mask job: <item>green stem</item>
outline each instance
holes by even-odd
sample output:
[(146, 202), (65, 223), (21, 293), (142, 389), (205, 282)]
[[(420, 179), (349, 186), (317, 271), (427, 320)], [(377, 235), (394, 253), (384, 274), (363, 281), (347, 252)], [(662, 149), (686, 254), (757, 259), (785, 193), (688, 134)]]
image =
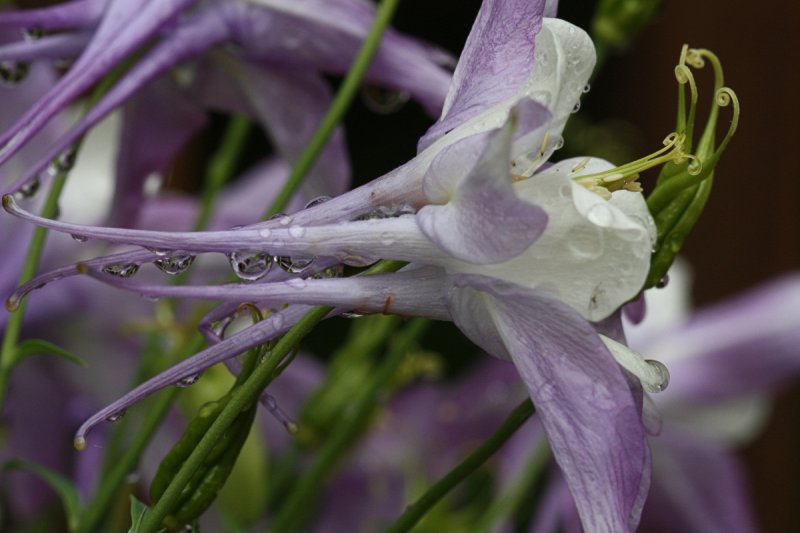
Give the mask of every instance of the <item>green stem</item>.
[[(8, 318), (0, 354), (0, 413), (2, 413), (8, 379), (11, 371), (18, 361), (16, 348), (21, 330), (26, 303), (24, 299), (15, 313), (11, 313)], [(23, 266), (18, 285), (24, 284), (35, 276), (42, 255), (48, 231), (44, 228), (38, 226), (34, 231)], [(67, 173), (60, 173), (54, 178), (40, 215), (47, 218), (54, 218), (58, 212), (58, 201), (67, 179)]]
[(512, 485), (505, 490), (497, 497), (473, 530), (479, 533), (497, 531), (501, 529), (502, 521), (511, 518), (527, 504), (529, 504), (527, 499), (536, 483), (541, 479), (541, 475), (551, 456), (550, 450), (546, 440), (543, 436), (535, 446), (532, 454)]
[(283, 211), (302, 183), (303, 179), (314, 163), (343, 117), (356, 94), (378, 47), (383, 34), (396, 10), (399, 0), (382, 0), (377, 8), (375, 19), (365, 40), (325, 116), (293, 168), (285, 186), (269, 208), (264, 218), (268, 218)]
[(534, 406), (529, 398), (514, 409), (497, 431), (469, 456), (429, 489), (422, 497), (408, 507), (398, 520), (391, 527), (387, 529), (387, 533), (397, 533), (409, 531), (427, 512), (451, 490), (488, 460), (521, 426), (535, 411)]
[[(230, 400), (181, 467), (161, 497), (144, 520), (140, 532), (145, 533), (155, 532), (161, 527), (161, 523), (179, 500), (181, 493), (205, 458), (212, 450), (217, 442), (242, 411), (250, 406), (274, 377), (275, 371), (285, 357), (291, 353), (299, 343), (333, 308), (319, 305), (311, 310), (277, 342), (270, 355), (260, 363), (246, 381), (232, 393)], [(372, 274), (392, 272), (402, 267), (406, 263), (395, 261), (382, 261), (365, 272), (365, 274)]]
[[(7, 320), (2, 345), (0, 349), (0, 414), (2, 414), (10, 372), (18, 361), (17, 354), (17, 346), (24, 316), (26, 305), (25, 300), (19, 303), (16, 312), (10, 314)], [(24, 284), (35, 276), (42, 255), (48, 229), (37, 227), (34, 231), (17, 286)], [(100, 82), (88, 98), (84, 107), (86, 114), (99, 101), (133, 64), (139, 54), (135, 54), (122, 63)], [(58, 213), (58, 201), (67, 179), (69, 171), (58, 173), (54, 178), (40, 215), (46, 218), (55, 218)], [(83, 137), (75, 145), (74, 150), (78, 152), (83, 141)]]
[(393, 376), (414, 342), (424, 331), (430, 323), (426, 319), (414, 318), (404, 329), (366, 390), (364, 390), (354, 404), (346, 419), (340, 422), (333, 431), (309, 468), (298, 482), (287, 500), (281, 504), (280, 511), (272, 526), (274, 532), (298, 531), (303, 529), (303, 522), (308, 516), (307, 511), (318, 491), (339, 460), (368, 423), (374, 411), (379, 396)]
[(233, 175), (237, 163), (244, 148), (250, 127), (250, 122), (246, 118), (233, 115), (230, 119), (218, 150), (211, 159), (206, 174), (199, 212), (194, 227), (194, 231), (202, 231), (207, 227), (211, 217), (214, 203), (217, 196), (224, 185)]
[(179, 389), (172, 388), (158, 396), (154, 404), (148, 410), (148, 415), (134, 435), (134, 439), (124, 453), (109, 471), (102, 478), (98, 488), (96, 498), (85, 508), (78, 533), (89, 533), (98, 529), (117, 493), (128, 475), (134, 470), (151, 439), (160, 426), (177, 396)]

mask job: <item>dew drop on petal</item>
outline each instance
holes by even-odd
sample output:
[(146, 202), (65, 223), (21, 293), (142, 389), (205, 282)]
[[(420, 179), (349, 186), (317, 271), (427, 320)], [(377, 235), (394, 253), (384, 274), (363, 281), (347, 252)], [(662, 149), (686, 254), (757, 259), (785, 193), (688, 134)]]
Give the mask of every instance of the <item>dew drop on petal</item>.
[(81, 235), (75, 234), (71, 234), (71, 238), (77, 242), (83, 243), (88, 241), (88, 237)]
[(126, 279), (131, 277), (137, 273), (139, 269), (139, 265), (135, 263), (120, 263), (118, 264), (106, 265), (101, 268), (102, 272), (119, 278)]
[(669, 282), (669, 275), (666, 275), (659, 279), (655, 286), (656, 288), (661, 289), (662, 289), (668, 286)]
[(581, 107), (581, 103), (579, 99), (575, 104), (571, 112), (573, 113), (577, 113), (580, 109)]
[(594, 224), (601, 227), (607, 227), (611, 225), (614, 220), (614, 214), (610, 207), (604, 203), (598, 203), (590, 208), (586, 216), (589, 221)]
[(8, 85), (17, 85), (26, 79), (30, 69), (30, 65), (25, 62), (4, 61), (0, 61), (0, 81)]
[(390, 232), (383, 232), (380, 237), (381, 239), (381, 244), (385, 246), (390, 246), (395, 243), (395, 238), (393, 234)]
[(399, 111), (410, 100), (410, 94), (406, 91), (400, 91), (383, 87), (375, 86), (367, 86), (361, 89), (362, 100), (367, 108), (372, 111), (379, 114), (390, 114)]
[(33, 197), (37, 193), (41, 186), (40, 178), (36, 177), (21, 187), (18, 191), (20, 196), (25, 199)]
[(582, 91), (583, 93), (587, 93), (590, 92), (591, 88), (591, 85), (587, 83), (584, 87)]
[(307, 286), (307, 282), (303, 279), (299, 278), (293, 278), (286, 281), (286, 284), (290, 287), (294, 289), (301, 290)]
[(297, 239), (302, 238), (305, 234), (306, 230), (303, 226), (294, 225), (290, 227), (288, 231), (290, 236)]
[(319, 196), (309, 201), (305, 206), (306, 209), (317, 206), (330, 200), (331, 200), (331, 196)]
[(180, 388), (186, 388), (194, 384), (200, 379), (201, 375), (200, 373), (184, 377), (177, 381), (174, 385)]
[(285, 215), (279, 219), (279, 223), (282, 225), (287, 226), (293, 221), (292, 217), (287, 215)]
[(191, 266), (195, 259), (195, 255), (185, 254), (176, 254), (172, 255), (164, 256), (154, 261), (154, 265), (163, 272), (169, 275), (176, 275), (185, 272)]
[(656, 393), (661, 392), (668, 387), (670, 379), (670, 375), (666, 366), (659, 361), (650, 359), (645, 361), (650, 366), (657, 378), (650, 383), (646, 383), (643, 385), (647, 392)]
[(228, 254), (228, 258), (232, 269), (237, 277), (246, 281), (255, 281), (260, 279), (268, 273), (272, 266), (274, 258), (267, 254), (262, 252), (242, 250)]
[(341, 317), (350, 319), (354, 319), (363, 317), (364, 315), (360, 313), (352, 312), (344, 312), (346, 313), (341, 313)]
[(285, 271), (291, 273), (301, 273), (310, 267), (315, 262), (314, 258), (293, 258), (286, 256), (280, 256), (275, 258), (275, 262)]
[(111, 423), (119, 421), (126, 413), (126, 410), (122, 410), (118, 412), (113, 414), (106, 418), (106, 421)]

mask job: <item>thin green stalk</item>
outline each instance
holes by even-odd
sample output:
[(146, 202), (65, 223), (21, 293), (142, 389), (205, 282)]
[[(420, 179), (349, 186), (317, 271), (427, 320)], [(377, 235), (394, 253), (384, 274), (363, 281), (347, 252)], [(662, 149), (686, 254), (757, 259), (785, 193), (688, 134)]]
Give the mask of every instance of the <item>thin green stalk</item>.
[[(0, 352), (0, 412), (2, 414), (10, 372), (17, 363), (17, 345), (22, 326), (26, 304), (26, 299), (20, 302), (16, 312), (10, 313), (7, 320)], [(42, 254), (48, 230), (38, 226), (34, 231), (17, 286), (24, 284), (35, 276)], [(135, 54), (114, 69), (94, 90), (88, 99), (84, 107), (86, 113), (99, 101), (133, 64), (139, 54)], [(60, 172), (54, 177), (40, 215), (46, 218), (55, 218), (58, 213), (58, 204), (59, 198), (68, 178), (69, 172)], [(75, 145), (74, 150), (78, 152), (83, 141), (83, 137)]]
[(312, 167), (334, 131), (344, 116), (359, 88), (363, 78), (377, 50), (384, 31), (388, 25), (399, 3), (399, 0), (382, 0), (377, 8), (375, 19), (365, 40), (325, 116), (303, 152), (299, 157), (287, 181), (286, 185), (270, 206), (264, 218), (268, 218), (283, 211), (302, 183), (303, 178)]
[(399, 533), (411, 530), (424, 515), (451, 490), (488, 460), (522, 425), (535, 411), (534, 406), (529, 398), (514, 409), (497, 431), (469, 456), (429, 489), (422, 497), (408, 507), (398, 520), (388, 529), (386, 533)]
[(491, 506), (485, 513), (474, 529), (475, 533), (490, 532), (499, 530), (503, 520), (511, 517), (527, 503), (526, 499), (530, 494), (534, 486), (539, 480), (551, 456), (548, 444), (545, 438), (541, 436), (526, 464), (513, 484), (504, 491), (496, 498)]
[(194, 227), (194, 231), (203, 231), (208, 225), (213, 209), (213, 205), (219, 192), (225, 184), (233, 175), (237, 163), (244, 148), (250, 128), (250, 121), (243, 117), (232, 116), (225, 131), (219, 148), (210, 161), (206, 175), (201, 200), (200, 209)]
[(373, 413), (380, 394), (394, 375), (414, 342), (431, 323), (425, 319), (415, 318), (405, 327), (368, 387), (352, 406), (352, 414), (348, 414), (348, 418), (340, 422), (331, 434), (311, 465), (295, 486), (288, 499), (280, 505), (280, 512), (272, 525), (274, 532), (295, 531), (302, 530), (303, 522), (308, 516), (307, 511), (323, 483), (355, 439), (365, 427)]
[[(0, 355), (0, 413), (2, 413), (8, 379), (11, 371), (17, 362), (17, 345), (22, 326), (22, 320), (26, 306), (26, 300), (23, 300), (15, 313), (11, 313), (8, 317)], [(18, 284), (23, 284), (32, 279), (36, 274), (47, 236), (47, 229), (38, 226), (33, 233)], [(58, 209), (58, 201), (67, 179), (67, 173), (60, 173), (54, 178), (41, 212), (42, 217), (51, 218), (57, 215)]]
[[(140, 532), (150, 533), (158, 530), (163, 520), (179, 500), (182, 490), (189, 482), (197, 469), (229, 427), (244, 409), (248, 408), (274, 377), (275, 370), (287, 355), (291, 353), (299, 343), (333, 308), (319, 305), (311, 310), (278, 341), (268, 357), (262, 360), (246, 381), (232, 393), (230, 400), (179, 470), (159, 500), (145, 517)], [(405, 263), (396, 261), (382, 261), (365, 272), (365, 274), (373, 274), (393, 272), (402, 267)]]

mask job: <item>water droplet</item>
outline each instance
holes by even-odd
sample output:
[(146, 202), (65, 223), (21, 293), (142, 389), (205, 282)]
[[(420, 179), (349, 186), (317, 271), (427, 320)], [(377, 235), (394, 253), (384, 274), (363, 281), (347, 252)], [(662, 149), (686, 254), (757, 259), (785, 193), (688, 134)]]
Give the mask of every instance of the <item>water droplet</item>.
[(591, 85), (587, 83), (582, 90), (582, 91), (584, 94), (589, 92), (591, 89)]
[(287, 285), (294, 289), (300, 290), (304, 289), (307, 285), (307, 283), (304, 279), (300, 278), (293, 278), (286, 281)]
[(231, 323), (234, 319), (234, 316), (228, 316), (211, 324), (210, 329), (213, 334), (218, 338), (222, 338), (226, 329)]
[(581, 107), (581, 103), (579, 99), (575, 104), (571, 112), (573, 113), (577, 113), (580, 109)]
[(106, 418), (106, 421), (111, 423), (116, 422), (122, 418), (126, 413), (126, 410), (122, 410), (118, 412), (113, 414)]
[(568, 184), (563, 184), (559, 189), (558, 193), (561, 198), (571, 199), (572, 195), (572, 185)]
[(25, 28), (21, 31), (25, 39), (31, 41), (39, 40), (45, 36), (45, 30), (40, 27), (31, 27), (29, 28)]
[(190, 375), (182, 378), (175, 383), (175, 386), (182, 388), (186, 388), (196, 383), (201, 377), (201, 372), (196, 374)]
[(273, 325), (276, 329), (280, 329), (283, 325), (285, 320), (284, 315), (280, 313), (276, 313), (276, 314), (271, 315)]
[(286, 215), (281, 218), (280, 218), (279, 222), (280, 224), (285, 226), (289, 225), (292, 221), (293, 220), (291, 216)]
[(81, 235), (75, 234), (71, 234), (72, 239), (76, 241), (81, 243), (86, 242), (88, 241), (88, 237)]
[(31, 198), (37, 193), (41, 186), (40, 178), (36, 177), (24, 185), (18, 190), (19, 194), (22, 198)]
[(154, 261), (154, 265), (163, 272), (169, 275), (176, 275), (185, 272), (191, 266), (195, 259), (194, 255), (177, 253), (179, 254), (164, 256)]
[(0, 61), (0, 81), (1, 81), (9, 85), (16, 85), (25, 80), (29, 72), (29, 64), (25, 62)]
[(589, 221), (594, 224), (601, 227), (607, 227), (611, 225), (614, 220), (614, 214), (610, 207), (604, 203), (598, 203), (590, 208), (586, 216)]
[(297, 239), (301, 238), (305, 235), (306, 231), (305, 227), (294, 225), (290, 227), (288, 231), (290, 236)]
[(364, 315), (359, 313), (353, 312), (345, 312), (340, 315), (341, 317), (350, 319), (354, 319), (363, 317)]
[(601, 256), (604, 250), (604, 242), (599, 234), (595, 239), (582, 239), (579, 241), (567, 238), (567, 248), (574, 258), (578, 260), (590, 260), (595, 259)]
[(262, 252), (242, 250), (228, 254), (230, 264), (236, 276), (241, 279), (247, 281), (255, 281), (260, 279), (268, 273), (272, 266), (274, 258), (267, 254)]
[(669, 240), (669, 249), (674, 253), (678, 253), (681, 248), (683, 243), (683, 239), (681, 235), (672, 235)]
[(162, 257), (164, 257), (172, 253), (172, 250), (168, 249), (152, 248), (147, 247), (146, 249), (151, 252), (157, 256)]
[(553, 149), (555, 150), (559, 150), (563, 147), (565, 142), (563, 137), (559, 136), (554, 141)]
[(659, 289), (662, 289), (668, 286), (669, 280), (669, 275), (665, 275), (656, 283), (655, 287)]
[(657, 377), (653, 382), (644, 384), (644, 388), (649, 392), (656, 393), (661, 392), (668, 387), (670, 379), (670, 375), (666, 366), (658, 360), (646, 360), (646, 362), (651, 368), (653, 370)]
[(322, 279), (337, 278), (342, 276), (344, 272), (344, 268), (343, 265), (336, 265), (316, 273), (313, 275), (313, 279)]
[(346, 255), (341, 258), (343, 263), (349, 266), (358, 267), (364, 267), (369, 266), (377, 262), (379, 259), (350, 255)]
[(285, 271), (291, 273), (300, 273), (304, 271), (313, 264), (314, 260), (313, 258), (293, 258), (286, 256), (280, 256), (275, 259), (276, 263)]
[(375, 113), (384, 114), (390, 114), (399, 111), (410, 100), (410, 94), (406, 91), (399, 91), (383, 87), (373, 86), (364, 86), (361, 91), (362, 100), (367, 108)]
[(305, 206), (306, 209), (319, 205), (328, 201), (332, 198), (328, 196), (319, 196), (309, 201)]
[(383, 232), (380, 237), (382, 245), (386, 246), (390, 246), (395, 243), (395, 238), (393, 234), (390, 232)]
[(53, 177), (66, 174), (73, 168), (77, 159), (77, 147), (73, 145), (69, 148), (60, 154), (57, 158), (52, 161), (48, 167), (48, 174)]
[(102, 271), (107, 274), (124, 279), (130, 278), (137, 273), (139, 269), (139, 265), (134, 263), (120, 263), (118, 264), (106, 265), (102, 267)]

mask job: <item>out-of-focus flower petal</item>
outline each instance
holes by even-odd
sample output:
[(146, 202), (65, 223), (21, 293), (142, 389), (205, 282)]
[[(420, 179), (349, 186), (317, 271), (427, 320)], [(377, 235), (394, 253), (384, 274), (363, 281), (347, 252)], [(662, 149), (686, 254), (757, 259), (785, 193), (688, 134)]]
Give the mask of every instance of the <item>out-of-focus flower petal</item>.
[(665, 430), (661, 436), (652, 440), (654, 476), (651, 495), (644, 509), (643, 524), (656, 527), (660, 530), (693, 533), (745, 533), (757, 531), (749, 502), (742, 467), (737, 458), (716, 443), (702, 440), (699, 436)]

